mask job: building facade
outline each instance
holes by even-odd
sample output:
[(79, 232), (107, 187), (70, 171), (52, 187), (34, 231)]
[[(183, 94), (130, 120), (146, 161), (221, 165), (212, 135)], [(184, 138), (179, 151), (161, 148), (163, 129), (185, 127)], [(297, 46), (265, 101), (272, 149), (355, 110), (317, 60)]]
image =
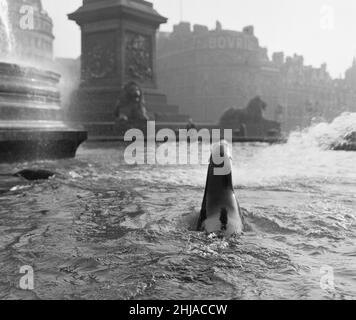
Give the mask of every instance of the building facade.
[(52, 20), (44, 9), (40, 0), (8, 0), (9, 14), (11, 29), (12, 39), (14, 47), (13, 55), (21, 61), (44, 64), (51, 63), (53, 58), (53, 44), (54, 40), (53, 29), (53, 24)]
[(206, 26), (196, 25), (192, 26), (188, 23), (181, 23), (175, 26), (172, 33), (159, 33), (157, 48), (159, 86), (163, 89), (172, 103), (179, 105), (181, 112), (188, 114), (196, 121), (207, 122), (217, 122), (226, 109), (233, 107), (244, 108), (250, 99), (259, 96), (268, 104), (265, 113), (266, 118), (282, 122), (284, 131), (289, 131), (299, 127), (306, 127), (314, 117), (322, 117), (326, 119), (331, 119), (344, 111), (356, 111), (355, 99), (356, 79), (356, 60), (353, 66), (348, 72), (345, 79), (332, 79), (325, 64), (318, 68), (305, 65), (302, 56), (285, 57), (282, 52), (274, 53), (270, 59), (266, 48), (260, 46), (258, 39), (255, 35), (253, 26), (245, 27), (241, 32), (225, 30), (218, 21), (214, 30), (209, 30)]

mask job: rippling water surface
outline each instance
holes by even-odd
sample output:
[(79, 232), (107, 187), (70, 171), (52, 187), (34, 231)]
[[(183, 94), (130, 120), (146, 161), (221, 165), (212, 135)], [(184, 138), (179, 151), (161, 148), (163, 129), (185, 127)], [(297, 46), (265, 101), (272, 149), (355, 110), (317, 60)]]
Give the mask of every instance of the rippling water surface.
[[(233, 177), (237, 195), (244, 212), (246, 230), (243, 235), (229, 240), (221, 240), (190, 230), (200, 209), (206, 176), (207, 165), (175, 166), (143, 165), (133, 166), (126, 165), (123, 158), (124, 145), (119, 143), (101, 144), (86, 144), (80, 148), (76, 159), (0, 166), (0, 172), (8, 172), (30, 167), (38, 167), (57, 171), (57, 176), (47, 181), (20, 185), (0, 195), (0, 299), (328, 299), (356, 299), (356, 169), (356, 153), (325, 151), (312, 145), (298, 144), (294, 142), (283, 145), (237, 144), (233, 145), (234, 167)], [(23, 264), (33, 266), (35, 274), (35, 287), (33, 291), (19, 290), (20, 268)], [(322, 289), (324, 268), (332, 268), (334, 273), (334, 288)]]

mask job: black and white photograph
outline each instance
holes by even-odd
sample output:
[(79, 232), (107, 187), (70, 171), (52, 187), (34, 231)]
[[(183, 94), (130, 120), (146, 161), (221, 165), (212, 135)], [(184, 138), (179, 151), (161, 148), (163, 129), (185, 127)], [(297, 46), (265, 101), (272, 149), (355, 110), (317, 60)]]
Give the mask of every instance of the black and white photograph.
[(210, 317), (231, 319), (235, 301), (356, 300), (356, 2), (352, 0), (81, 0), (0, 0), (0, 300), (128, 301), (120, 315), (135, 319)]

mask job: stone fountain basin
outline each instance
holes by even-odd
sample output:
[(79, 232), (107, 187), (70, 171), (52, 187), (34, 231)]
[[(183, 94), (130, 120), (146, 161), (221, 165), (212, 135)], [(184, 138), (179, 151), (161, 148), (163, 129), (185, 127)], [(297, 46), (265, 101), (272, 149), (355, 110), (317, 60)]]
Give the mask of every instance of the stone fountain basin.
[(0, 63), (0, 162), (28, 161), (38, 159), (53, 159), (74, 157), (80, 144), (87, 139), (87, 132), (82, 129), (63, 122), (62, 111), (60, 104), (60, 94), (57, 86), (61, 76), (53, 72), (30, 67), (22, 67), (16, 64), (6, 63)]
[(0, 163), (9, 162), (25, 161), (41, 159), (55, 159), (75, 157), (76, 151), (80, 144), (87, 139), (87, 132), (58, 121), (40, 121), (42, 122), (30, 121), (6, 122), (0, 121)]

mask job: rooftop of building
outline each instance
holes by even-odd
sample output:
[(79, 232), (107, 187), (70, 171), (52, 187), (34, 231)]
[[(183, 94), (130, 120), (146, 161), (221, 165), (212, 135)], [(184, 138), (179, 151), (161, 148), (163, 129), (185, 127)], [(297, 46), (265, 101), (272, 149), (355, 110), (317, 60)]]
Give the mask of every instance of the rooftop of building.
[(216, 20), (216, 25), (214, 29), (209, 29), (206, 25), (195, 24), (193, 25), (189, 22), (181, 22), (173, 27), (173, 32), (160, 32), (160, 36), (171, 36), (173, 37), (178, 36), (182, 37), (201, 36), (207, 35), (215, 33), (219, 33), (230, 34), (231, 36), (242, 35), (251, 37), (255, 37), (254, 32), (254, 26), (248, 26), (244, 27), (242, 31), (238, 31), (226, 29), (225, 30), (220, 22)]
[[(261, 54), (264, 60), (263, 64), (265, 68), (279, 69), (283, 72), (288, 73), (295, 77), (299, 77), (308, 80), (316, 79), (329, 82), (335, 80), (335, 82), (342, 80), (342, 77), (337, 78), (333, 78), (328, 71), (326, 62), (317, 67), (305, 64), (305, 60), (303, 55), (295, 54), (291, 56), (286, 55), (284, 52), (274, 52), (269, 57), (268, 49), (259, 45), (259, 41), (255, 34), (254, 26), (251, 25), (244, 27), (242, 31), (237, 31), (225, 29), (219, 21), (216, 21), (216, 25), (215, 28), (211, 29), (204, 25), (196, 24), (193, 25), (188, 22), (181, 22), (178, 24), (173, 26), (173, 32), (159, 32), (159, 40), (174, 40), (187, 37), (192, 38), (192, 37), (209, 36), (216, 34), (238, 36), (252, 37), (257, 40)], [(345, 77), (354, 77), (356, 83), (356, 58), (355, 58), (352, 65), (345, 73)]]

